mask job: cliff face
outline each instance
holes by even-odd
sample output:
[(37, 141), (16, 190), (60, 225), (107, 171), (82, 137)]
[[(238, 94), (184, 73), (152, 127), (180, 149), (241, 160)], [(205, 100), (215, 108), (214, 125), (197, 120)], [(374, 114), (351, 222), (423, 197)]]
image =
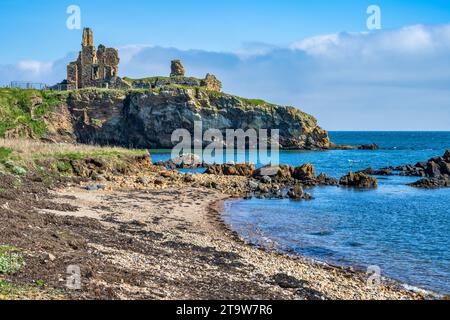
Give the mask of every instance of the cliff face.
[(125, 92), (108, 90), (104, 91), (82, 90), (71, 93), (67, 101), (68, 107), (73, 118), (77, 140), (86, 143), (110, 144), (142, 148), (172, 148), (171, 136), (173, 131), (180, 128), (188, 129), (193, 135), (194, 121), (202, 121), (203, 131), (212, 128), (221, 130), (230, 129), (262, 129), (267, 128), (280, 130), (280, 143), (283, 148), (303, 149), (326, 148), (330, 145), (327, 133), (318, 126), (316, 120), (311, 116), (291, 107), (281, 107), (239, 98), (233, 96), (211, 91), (192, 88), (185, 88), (167, 87), (160, 90), (133, 91)]
[(51, 119), (57, 119), (57, 121), (48, 121), (48, 131), (44, 138), (57, 141), (67, 141), (71, 136), (73, 141), (92, 144), (113, 145), (141, 148), (172, 148), (171, 136), (173, 131), (180, 128), (188, 129), (193, 135), (194, 121), (202, 121), (204, 130), (211, 128), (223, 130), (228, 129), (280, 129), (280, 146), (285, 149), (320, 149), (330, 147), (327, 132), (321, 129), (313, 117), (292, 107), (281, 107), (257, 100), (250, 100), (200, 88), (189, 88), (169, 86), (150, 90), (133, 90), (129, 91), (119, 90), (85, 89), (71, 92), (59, 96), (61, 102)]

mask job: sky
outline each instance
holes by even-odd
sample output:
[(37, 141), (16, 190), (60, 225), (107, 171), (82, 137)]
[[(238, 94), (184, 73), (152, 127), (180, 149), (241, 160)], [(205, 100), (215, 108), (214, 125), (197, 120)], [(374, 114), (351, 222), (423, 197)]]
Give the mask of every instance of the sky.
[[(81, 15), (81, 27), (92, 27), (96, 44), (119, 48), (121, 59), (119, 75), (137, 77), (169, 74), (170, 59), (181, 58), (189, 75), (203, 77), (208, 72), (214, 73), (223, 83), (224, 91), (249, 98), (262, 98), (277, 104), (293, 105), (315, 116), (323, 128), (330, 130), (450, 130), (450, 0), (419, 1), (415, 0), (326, 0), (322, 1), (282, 0), (183, 0), (163, 1), (145, 0), (109, 1), (103, 0), (0, 0), (0, 86), (14, 80), (43, 82), (52, 84), (65, 79), (65, 65), (75, 59), (80, 47), (82, 29), (69, 30), (65, 24), (70, 15), (66, 12), (70, 5), (79, 6)], [(369, 30), (366, 22), (370, 15), (366, 12), (369, 5), (377, 5), (381, 11), (381, 30)]]

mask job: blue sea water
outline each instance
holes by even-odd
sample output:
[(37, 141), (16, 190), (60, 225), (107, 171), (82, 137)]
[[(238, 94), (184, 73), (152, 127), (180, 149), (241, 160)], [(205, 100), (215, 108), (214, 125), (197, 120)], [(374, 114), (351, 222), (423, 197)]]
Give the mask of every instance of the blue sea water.
[[(224, 219), (232, 228), (249, 241), (258, 245), (274, 247), (292, 253), (306, 256), (329, 263), (360, 268), (376, 265), (380, 267), (383, 275), (397, 279), (408, 284), (446, 294), (450, 294), (450, 189), (423, 190), (405, 186), (418, 178), (394, 176), (379, 178), (379, 187), (374, 190), (356, 190), (334, 187), (318, 187), (308, 191), (314, 196), (315, 200), (298, 202), (287, 200), (254, 200), (230, 201), (225, 204)], [(373, 151), (359, 150), (335, 150), (319, 152), (293, 151), (280, 152), (280, 163), (297, 166), (307, 162), (313, 163), (317, 171), (338, 178), (350, 171), (356, 171), (371, 167), (375, 168), (411, 164), (441, 155), (450, 147), (450, 132), (330, 132), (330, 138), (334, 143), (353, 145), (375, 143), (380, 146), (380, 150)], [(153, 159), (167, 159), (168, 155), (162, 153)]]

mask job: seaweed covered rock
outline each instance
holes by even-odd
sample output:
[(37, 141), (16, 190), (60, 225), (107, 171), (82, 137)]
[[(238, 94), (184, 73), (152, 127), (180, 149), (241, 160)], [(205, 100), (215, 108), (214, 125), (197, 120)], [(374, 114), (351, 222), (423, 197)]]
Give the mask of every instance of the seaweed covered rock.
[(205, 174), (223, 175), (228, 176), (251, 176), (254, 174), (255, 168), (254, 164), (248, 164), (244, 163), (246, 164), (220, 164), (206, 165), (207, 167), (207, 171), (206, 169)]
[(298, 180), (311, 179), (315, 178), (315, 170), (313, 165), (309, 163), (307, 163), (295, 168), (294, 170), (293, 177)]
[(357, 173), (350, 172), (345, 176), (340, 179), (339, 184), (343, 186), (349, 187), (360, 188), (376, 188), (378, 187), (378, 183), (377, 179), (366, 174), (361, 172)]
[(392, 175), (392, 170), (388, 168), (376, 169), (374, 169), (370, 167), (364, 170), (358, 172), (364, 173), (368, 175), (374, 175), (387, 176)]
[(450, 150), (446, 150), (446, 151), (443, 157), (447, 162), (450, 162)]
[(301, 184), (296, 184), (288, 191), (288, 195), (290, 199), (295, 200), (310, 200), (314, 198), (309, 194), (305, 192), (304, 192), (303, 188)]
[(439, 180), (443, 180), (447, 179), (450, 175), (450, 150), (447, 150), (442, 157), (435, 157), (430, 159), (426, 162), (420, 162), (415, 165), (409, 165), (399, 166), (394, 168), (395, 171), (400, 171), (400, 175), (407, 176), (414, 176), (431, 178), (435, 178)]
[(365, 144), (358, 146), (358, 149), (361, 150), (378, 150), (379, 148), (380, 147), (376, 144)]
[(448, 178), (426, 178), (407, 185), (418, 188), (426, 189), (445, 188), (450, 187), (450, 179)]

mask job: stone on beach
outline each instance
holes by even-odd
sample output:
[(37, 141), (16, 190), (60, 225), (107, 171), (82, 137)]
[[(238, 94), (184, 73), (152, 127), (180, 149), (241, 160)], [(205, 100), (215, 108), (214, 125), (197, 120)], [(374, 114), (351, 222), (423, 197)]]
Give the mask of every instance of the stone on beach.
[(219, 164), (207, 165), (207, 169), (205, 172), (205, 174), (223, 175), (228, 176), (251, 176), (254, 174), (255, 170), (255, 165), (253, 164), (248, 164), (244, 163), (246, 164)]

